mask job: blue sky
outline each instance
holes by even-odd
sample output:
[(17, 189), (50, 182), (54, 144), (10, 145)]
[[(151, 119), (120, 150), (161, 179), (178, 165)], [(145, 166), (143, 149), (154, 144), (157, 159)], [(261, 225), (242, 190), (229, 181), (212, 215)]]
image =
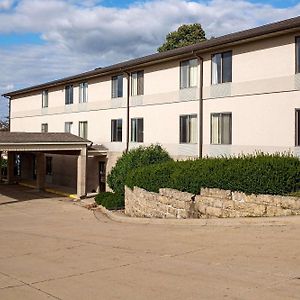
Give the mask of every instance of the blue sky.
[[(167, 33), (176, 29), (180, 24), (200, 22), (208, 37), (221, 35), (300, 15), (300, 1), (290, 0), (281, 1), (277, 0), (172, 0), (147, 0), (141, 1), (107, 0), (0, 0), (0, 94), (13, 90), (74, 74), (98, 67), (141, 56), (155, 52), (157, 48), (163, 41)], [(8, 113), (7, 102), (4, 98), (0, 98), (0, 119)]]

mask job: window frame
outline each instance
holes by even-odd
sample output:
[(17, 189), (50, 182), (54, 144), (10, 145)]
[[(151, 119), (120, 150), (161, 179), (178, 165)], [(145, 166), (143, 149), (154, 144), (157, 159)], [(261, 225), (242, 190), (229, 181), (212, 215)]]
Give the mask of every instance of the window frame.
[[(88, 82), (81, 82), (79, 85), (79, 103), (87, 103), (88, 101)], [(74, 99), (74, 94), (73, 97)]]
[[(233, 51), (231, 50), (227, 50), (229, 51), (226, 51), (214, 53), (211, 56), (211, 85), (215, 86), (215, 85), (227, 83), (232, 83), (233, 67), (232, 69), (233, 63)], [(215, 83), (213, 83), (213, 57), (217, 55), (220, 54), (221, 56), (221, 82)], [(226, 53), (231, 53), (231, 81), (228, 81), (224, 82), (223, 77), (224, 77), (223, 68), (223, 55)]]
[[(122, 142), (123, 128), (123, 119), (111, 119), (111, 142)], [(121, 122), (121, 137), (119, 140), (118, 137), (119, 137), (118, 132), (118, 122)], [(115, 130), (115, 131), (113, 130), (114, 128)]]
[(300, 108), (296, 108), (295, 111), (295, 147), (300, 147), (300, 135), (299, 137), (300, 131)]
[[(131, 72), (130, 78), (131, 88), (131, 96), (136, 97), (134, 96), (139, 96), (144, 95), (144, 70), (138, 70), (140, 71)], [(133, 77), (132, 79), (133, 74), (137, 74), (137, 94), (133, 94)], [(139, 78), (142, 78), (142, 91), (140, 91), (139, 86)], [(142, 74), (142, 76), (140, 77), (138, 77), (138, 74)]]
[[(46, 90), (43, 90), (42, 93), (42, 108), (48, 108), (49, 102), (49, 92), (46, 88)], [(47, 105), (44, 104), (46, 103)], [(46, 98), (46, 102), (45, 100)]]
[[(72, 135), (72, 132), (73, 122), (69, 121), (65, 122), (64, 123), (64, 132), (67, 133), (71, 133)], [(72, 126), (70, 126), (70, 131), (66, 131), (66, 128), (67, 124)]]
[[(70, 85), (66, 85), (65, 88), (65, 105), (72, 105), (74, 102), (74, 87), (71, 83)], [(70, 91), (72, 91), (71, 95), (73, 96), (71, 97), (70, 97)], [(67, 93), (69, 96), (69, 97), (67, 97)], [(69, 91), (68, 93), (66, 92)], [(73, 101), (70, 101), (71, 100)]]
[[(193, 145), (198, 144), (199, 137), (198, 136), (198, 129), (199, 131), (198, 124), (198, 115), (195, 113), (191, 113), (193, 114), (187, 114), (179, 115), (179, 144), (191, 144)], [(181, 132), (182, 134), (181, 127), (181, 121), (183, 117), (188, 117), (189, 122), (188, 125), (189, 125), (188, 130), (187, 140), (186, 142), (182, 141), (182, 139)], [(196, 135), (196, 142), (191, 142), (191, 136), (190, 131), (191, 133), (190, 126), (191, 125), (190, 120), (193, 118), (191, 117), (195, 117), (196, 119), (196, 123), (197, 125), (196, 130), (197, 128)]]
[[(117, 74), (119, 75), (112, 76), (111, 79), (111, 98), (114, 99), (119, 98), (123, 98), (124, 86), (123, 82), (124, 78), (123, 74)], [(114, 92), (114, 83), (116, 80), (116, 95)], [(121, 83), (121, 93), (119, 96), (119, 83)]]
[[(78, 136), (84, 139), (88, 139), (88, 121), (79, 121), (78, 126)], [(80, 135), (81, 127), (80, 125), (82, 124), (86, 124), (86, 131), (85, 129), (86, 133), (86, 136), (82, 136)]]
[[(131, 128), (130, 126), (131, 132), (131, 136), (130, 141), (133, 143), (144, 143), (144, 118), (142, 117), (134, 117), (136, 118), (131, 118)], [(137, 122), (136, 126), (136, 130), (135, 137), (136, 135), (136, 140), (133, 140), (133, 122), (135, 121)], [(142, 120), (142, 132), (141, 130), (142, 135), (142, 139), (140, 141), (139, 136), (140, 138), (139, 131), (139, 120)]]
[[(41, 133), (48, 133), (49, 132), (48, 129), (49, 131), (48, 123), (41, 123)], [(44, 126), (46, 129), (47, 130), (43, 130)]]
[[(213, 145), (232, 145), (232, 112), (221, 112), (219, 113), (211, 113), (210, 116), (210, 144)], [(222, 142), (222, 135), (220, 138), (220, 142), (216, 143), (213, 143), (212, 138), (213, 138), (212, 133), (212, 120), (213, 116), (217, 116), (221, 117), (225, 115), (230, 115), (229, 131), (230, 141), (231, 142), (227, 143)], [(218, 132), (220, 132), (220, 119), (218, 119)]]
[[(186, 60), (180, 61), (179, 76), (179, 80), (180, 90), (192, 88), (194, 88), (198, 86), (198, 73), (197, 71), (196, 74), (197, 76), (196, 80), (196, 84), (195, 85), (191, 85), (191, 81), (190, 72), (191, 66), (190, 61), (196, 60), (197, 62), (196, 66), (198, 71), (198, 68), (199, 64), (198, 59), (195, 58), (191, 58)], [(182, 86), (182, 65), (187, 62), (189, 62), (188, 67), (189, 72), (188, 73), (187, 86), (185, 87)]]

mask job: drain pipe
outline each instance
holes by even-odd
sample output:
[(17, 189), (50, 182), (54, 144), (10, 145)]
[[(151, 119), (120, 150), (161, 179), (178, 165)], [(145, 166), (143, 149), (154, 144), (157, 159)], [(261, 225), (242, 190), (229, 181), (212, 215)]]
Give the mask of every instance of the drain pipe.
[(126, 145), (125, 152), (126, 154), (129, 150), (129, 139), (130, 131), (129, 133), (130, 117), (130, 73), (126, 71), (123, 71), (127, 78), (127, 88), (126, 105), (127, 117), (126, 124), (127, 122), (126, 133)]
[(195, 53), (194, 54), (198, 59), (200, 68), (199, 89), (199, 131), (198, 135), (199, 140), (198, 157), (201, 158), (203, 157), (203, 58)]

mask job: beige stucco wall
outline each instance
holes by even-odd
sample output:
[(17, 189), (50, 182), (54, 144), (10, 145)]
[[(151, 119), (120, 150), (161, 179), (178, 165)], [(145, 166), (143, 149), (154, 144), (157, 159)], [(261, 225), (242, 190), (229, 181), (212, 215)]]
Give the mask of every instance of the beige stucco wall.
[[(222, 49), (222, 51), (233, 50), (233, 83), (211, 86), (211, 55), (217, 51), (210, 52), (202, 55), (204, 59), (203, 71), (204, 112), (204, 154), (210, 155), (229, 154), (259, 150), (271, 152), (289, 150), (294, 151), (295, 127), (295, 108), (300, 108), (300, 76), (295, 75), (295, 33)], [(78, 134), (78, 121), (88, 121), (88, 138), (96, 144), (104, 144), (112, 153), (120, 153), (125, 149), (126, 133), (126, 98), (111, 99), (111, 75), (88, 80), (88, 103), (79, 104), (78, 83), (74, 83), (74, 105), (64, 105), (64, 86), (49, 90), (49, 108), (41, 109), (41, 92), (25, 96), (11, 101), (11, 131), (41, 131), (41, 123), (48, 123), (49, 131), (64, 131), (64, 122), (73, 122), (73, 133)], [(130, 98), (130, 117), (144, 117), (144, 144), (161, 143), (174, 157), (198, 156), (198, 145), (179, 144), (179, 115), (184, 114), (199, 114), (199, 88), (179, 90), (180, 68), (180, 60), (144, 67), (144, 95)], [(210, 145), (210, 114), (214, 112), (232, 112), (233, 131), (232, 146), (218, 146)], [(111, 119), (123, 118), (123, 143), (111, 143)], [(126, 77), (123, 82), (124, 91), (122, 95), (126, 96)], [(130, 147), (141, 145), (132, 143)]]

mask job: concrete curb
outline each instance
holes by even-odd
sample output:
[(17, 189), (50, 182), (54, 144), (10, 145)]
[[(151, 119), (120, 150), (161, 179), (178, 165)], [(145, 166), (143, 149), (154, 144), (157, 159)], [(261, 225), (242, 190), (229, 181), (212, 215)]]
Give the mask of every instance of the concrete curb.
[(122, 223), (137, 224), (144, 224), (167, 225), (184, 225), (207, 226), (221, 226), (225, 227), (240, 226), (285, 226), (291, 224), (300, 225), (300, 216), (276, 217), (272, 217), (234, 218), (230, 218), (192, 219), (170, 219), (148, 218), (141, 218), (125, 216), (118, 215), (117, 213), (111, 211), (100, 205), (93, 209), (95, 213), (99, 212), (103, 214), (113, 221)]

